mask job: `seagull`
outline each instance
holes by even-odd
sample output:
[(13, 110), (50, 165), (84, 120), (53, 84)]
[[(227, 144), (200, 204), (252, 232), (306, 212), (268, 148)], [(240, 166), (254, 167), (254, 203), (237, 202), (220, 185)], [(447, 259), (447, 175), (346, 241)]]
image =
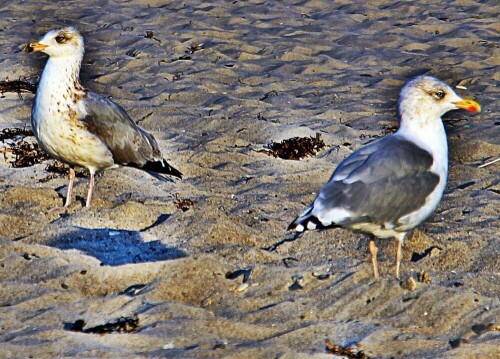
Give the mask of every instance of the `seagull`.
[(170, 176), (182, 178), (182, 173), (170, 165), (162, 157), (159, 146), (153, 136), (136, 124), (118, 104), (83, 87), (78, 80), (84, 52), (84, 41), (82, 36), (73, 26), (48, 31), (40, 41), (26, 44), (25, 52), (41, 52), (50, 55), (41, 76), (32, 109), (31, 123), (35, 136), (40, 146), (51, 156), (69, 166), (69, 182), (65, 207), (71, 204), (75, 172), (74, 167), (82, 167), (89, 170), (90, 176), (86, 207), (90, 207), (96, 172), (120, 166), (132, 166), (146, 171), (158, 178), (166, 178)]
[(463, 109), (472, 112), (480, 112), (480, 105), (473, 100), (460, 98), (446, 83), (427, 75), (421, 75), (407, 82), (401, 90), (398, 103), (399, 117), (399, 127), (396, 132), (371, 143), (355, 151), (340, 163), (329, 180), (321, 189), (312, 203), (289, 225), (288, 230), (294, 230), (298, 235), (307, 230), (341, 227), (373, 235), (369, 245), (375, 280), (379, 279), (377, 260), (377, 248), (373, 238), (395, 238), (398, 242), (396, 257), (396, 277), (399, 278), (402, 247), (407, 232), (419, 225), (433, 213), (442, 198), (446, 183), (448, 170), (448, 161), (447, 138), (441, 117), (450, 110)]

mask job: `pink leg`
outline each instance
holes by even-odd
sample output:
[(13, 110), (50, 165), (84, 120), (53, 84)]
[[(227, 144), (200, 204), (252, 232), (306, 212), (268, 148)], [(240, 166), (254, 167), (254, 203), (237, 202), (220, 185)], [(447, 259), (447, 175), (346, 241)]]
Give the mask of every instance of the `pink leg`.
[(377, 263), (377, 255), (378, 249), (375, 244), (374, 240), (371, 240), (369, 244), (369, 250), (371, 255), (373, 270), (375, 279), (378, 280), (379, 280), (378, 266)]
[(398, 279), (400, 278), (399, 274), (400, 270), (400, 265), (402, 254), (402, 245), (403, 241), (398, 238), (398, 244), (396, 256), (396, 278)]
[(71, 203), (72, 202), (72, 198), (73, 186), (75, 178), (75, 170), (71, 167), (70, 166), (69, 173), (69, 182), (68, 186), (67, 195), (64, 207), (68, 207)]
[(90, 172), (90, 176), (88, 193), (86, 203), (86, 207), (90, 207), (91, 200), (93, 192), (95, 180), (94, 177), (94, 173)]

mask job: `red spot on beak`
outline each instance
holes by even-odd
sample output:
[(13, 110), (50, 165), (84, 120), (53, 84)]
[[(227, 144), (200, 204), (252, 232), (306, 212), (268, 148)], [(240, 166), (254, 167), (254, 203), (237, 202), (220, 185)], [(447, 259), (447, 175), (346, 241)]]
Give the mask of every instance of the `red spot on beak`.
[(462, 101), (456, 102), (454, 103), (457, 108), (466, 110), (470, 112), (479, 112), (481, 111), (481, 107), (476, 101), (469, 99), (463, 99)]

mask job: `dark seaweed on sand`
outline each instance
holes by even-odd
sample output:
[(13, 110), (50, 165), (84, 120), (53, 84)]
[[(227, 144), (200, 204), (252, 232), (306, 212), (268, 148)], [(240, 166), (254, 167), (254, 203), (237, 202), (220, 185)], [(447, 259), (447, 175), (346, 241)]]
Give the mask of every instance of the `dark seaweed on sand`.
[[(52, 179), (64, 177), (68, 174), (68, 170), (67, 166), (62, 163), (58, 161), (53, 161), (55, 162), (50, 163), (45, 167), (45, 171), (51, 174), (38, 180), (40, 183), (47, 182)], [(75, 172), (76, 177), (84, 178), (82, 177), (88, 177), (88, 172), (84, 169), (76, 169)]]
[(77, 320), (73, 323), (66, 325), (66, 328), (72, 331), (93, 334), (123, 333), (128, 333), (138, 331), (140, 328), (139, 322), (139, 318), (135, 315), (131, 317), (121, 317), (116, 320), (107, 323), (102, 325), (94, 326), (96, 327), (85, 328), (86, 322), (81, 319)]
[(27, 142), (23, 139), (15, 143), (11, 150), (15, 156), (14, 160), (10, 161), (13, 168), (29, 167), (47, 160), (51, 158), (39, 147), (37, 143), (31, 143)]
[(5, 128), (0, 133), (0, 140), (3, 141), (7, 139), (12, 139), (22, 135), (23, 138), (10, 145), (8, 151), (14, 155), (14, 159), (10, 161), (11, 166), (15, 168), (29, 167), (42, 162), (50, 158), (38, 145), (37, 143), (31, 143), (24, 140), (25, 137), (33, 135), (33, 131), (29, 130), (17, 128)]
[(34, 133), (30, 130), (18, 128), (5, 128), (0, 131), (0, 141), (3, 141), (2, 142), (7, 139), (12, 139), (21, 136), (25, 137), (34, 135), (32, 134)]
[(22, 92), (30, 92), (34, 94), (36, 93), (37, 86), (36, 84), (32, 84), (26, 81), (18, 80), (11, 81), (7, 80), (3, 81), (0, 81), (0, 93), (11, 92), (15, 92), (19, 94)]
[(273, 156), (288, 160), (298, 160), (302, 158), (315, 155), (326, 146), (319, 133), (316, 133), (315, 137), (295, 137), (288, 139), (286, 139), (279, 143), (275, 142), (271, 142), (271, 144), (267, 145), (268, 151), (264, 151)]
[[(14, 139), (14, 142), (8, 144), (8, 148), (2, 151), (11, 152), (14, 156), (13, 160), (8, 161), (13, 168), (18, 168), (29, 167), (52, 158), (36, 143), (25, 141), (25, 137), (33, 136), (33, 132), (31, 130), (18, 128), (5, 128), (0, 131), (0, 141), (4, 142), (6, 140)], [(51, 174), (48, 176), (39, 180), (39, 182), (46, 182), (51, 179), (58, 177), (64, 177), (67, 173), (67, 167), (62, 163), (58, 161), (54, 161), (46, 166), (45, 170)], [(85, 170), (76, 170), (76, 177), (86, 177), (86, 173)], [(22, 137), (16, 141), (17, 137)]]
[(175, 206), (179, 209), (180, 209), (184, 212), (185, 212), (190, 209), (190, 207), (194, 206), (197, 202), (197, 201), (189, 199), (183, 199), (178, 197), (178, 194), (175, 194), (176, 199), (174, 202)]
[(366, 355), (363, 351), (356, 348), (351, 347), (347, 347), (347, 348), (337, 345), (333, 343), (328, 339), (327, 338), (325, 342), (326, 348), (325, 347), (327, 354), (332, 354), (344, 357), (351, 359), (370, 359), (370, 357)]

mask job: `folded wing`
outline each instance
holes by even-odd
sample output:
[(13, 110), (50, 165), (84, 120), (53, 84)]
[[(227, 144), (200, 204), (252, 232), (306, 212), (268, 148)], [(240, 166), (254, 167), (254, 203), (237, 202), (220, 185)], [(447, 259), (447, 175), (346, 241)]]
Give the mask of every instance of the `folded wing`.
[(86, 115), (82, 120), (86, 125), (88, 130), (100, 138), (106, 145), (111, 152), (116, 164), (135, 167), (154, 172), (175, 176), (180, 178), (183, 175), (177, 170), (168, 164), (162, 157), (158, 144), (152, 135), (136, 124), (120, 106), (108, 99), (100, 96), (90, 91), (87, 97), (83, 98), (82, 100), (86, 110)]
[(396, 227), (400, 218), (420, 208), (439, 183), (439, 176), (430, 170), (433, 160), (430, 154), (413, 143), (397, 136), (388, 136), (357, 151), (341, 162), (329, 180), (322, 188), (314, 201), (291, 225), (292, 229), (301, 225), (306, 229), (309, 221), (314, 224), (313, 228), (339, 225), (344, 226), (350, 226), (360, 223), (371, 223), (383, 226)]

